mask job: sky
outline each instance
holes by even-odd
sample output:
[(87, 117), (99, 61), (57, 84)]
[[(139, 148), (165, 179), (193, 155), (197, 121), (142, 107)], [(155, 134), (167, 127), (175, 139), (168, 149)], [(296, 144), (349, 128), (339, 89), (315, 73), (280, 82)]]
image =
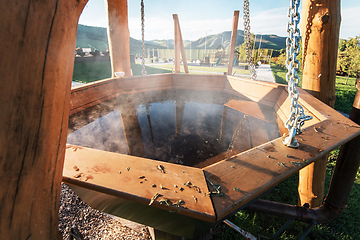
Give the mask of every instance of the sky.
[[(234, 10), (240, 10), (238, 29), (243, 30), (243, 1), (239, 0), (167, 0), (144, 0), (145, 10), (145, 40), (166, 39), (173, 39), (173, 21), (172, 14), (178, 14), (183, 40), (196, 40), (207, 35), (217, 34), (226, 31), (231, 31), (232, 27), (232, 19)], [(289, 0), (250, 0), (250, 18), (251, 32), (255, 34), (275, 34), (279, 36), (287, 36), (286, 28), (288, 20), (287, 13), (289, 6)], [(358, 15), (360, 12), (360, 0), (341, 0), (341, 15), (342, 19), (340, 31), (340, 38), (346, 39), (360, 35), (360, 19)], [(107, 27), (107, 19), (105, 7), (105, 0), (89, 0), (82, 13), (79, 20), (80, 24), (91, 26)], [(141, 39), (141, 23), (140, 0), (128, 0), (128, 13), (130, 36), (136, 39)]]

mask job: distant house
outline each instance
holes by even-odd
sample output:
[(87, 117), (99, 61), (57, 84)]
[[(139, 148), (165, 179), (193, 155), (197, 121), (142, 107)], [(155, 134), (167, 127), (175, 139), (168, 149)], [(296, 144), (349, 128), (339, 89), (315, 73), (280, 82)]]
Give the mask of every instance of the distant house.
[(83, 52), (88, 53), (92, 52), (91, 51), (91, 48), (82, 48)]

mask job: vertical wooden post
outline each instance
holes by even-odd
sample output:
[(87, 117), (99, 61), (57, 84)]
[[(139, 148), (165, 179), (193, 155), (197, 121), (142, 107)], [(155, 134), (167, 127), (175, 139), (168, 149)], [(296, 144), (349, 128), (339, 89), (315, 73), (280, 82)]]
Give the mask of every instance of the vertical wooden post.
[(40, 1), (22, 0), (20, 1), (4, 1), (0, 10), (0, 44), (1, 48), (0, 69), (1, 74), (0, 103), (0, 231), (1, 239), (62, 239), (58, 229), (58, 215), (63, 166), (66, 144), (71, 84), (74, 62), (78, 21), (81, 12), (87, 1), (83, 0), (58, 0)]
[(108, 0), (107, 3), (108, 27), (109, 47), (111, 63), (112, 73), (112, 77), (115, 77), (115, 72), (124, 72), (126, 76), (131, 76), (130, 51), (130, 35), (128, 25), (128, 15), (127, 0)]
[(175, 73), (180, 73), (180, 42), (177, 25), (177, 21), (178, 17), (177, 14), (173, 14), (174, 26), (174, 44), (175, 60), (174, 58), (175, 66)]
[[(335, 87), (336, 67), (340, 24), (341, 20), (340, 11), (340, 0), (304, 0), (301, 21), (303, 54), (303, 73), (302, 88), (325, 103), (333, 107), (335, 103)], [(300, 171), (299, 186), (299, 204), (309, 203), (311, 207), (316, 207), (321, 205), (324, 195), (324, 188), (327, 160), (327, 156), (324, 157)]]
[(232, 26), (231, 44), (230, 51), (229, 61), (228, 70), (228, 75), (232, 75), (232, 71), (233, 63), (234, 54), (236, 42), (237, 31), (238, 25), (239, 11), (234, 11)]
[(184, 69), (185, 73), (189, 73), (186, 57), (181, 32), (178, 16), (177, 14), (173, 14), (174, 26), (174, 33), (175, 45), (174, 43), (175, 51), (175, 73), (180, 73), (180, 51), (182, 57)]

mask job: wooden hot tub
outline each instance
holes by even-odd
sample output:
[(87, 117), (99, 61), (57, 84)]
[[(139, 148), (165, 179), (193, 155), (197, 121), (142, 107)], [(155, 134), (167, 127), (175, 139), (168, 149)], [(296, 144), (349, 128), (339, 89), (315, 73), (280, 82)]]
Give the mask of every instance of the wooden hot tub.
[(165, 74), (157, 75), (108, 79), (81, 86), (72, 90), (68, 142), (64, 166), (63, 179), (81, 198), (91, 206), (101, 211), (134, 221), (175, 235), (191, 238), (198, 235), (259, 198), (279, 183), (325, 154), (360, 134), (359, 126), (299, 88), (300, 96), (299, 102), (304, 108), (306, 115), (310, 115), (314, 118), (304, 124), (302, 134), (297, 136), (300, 146), (296, 149), (283, 146), (283, 134), (288, 131), (283, 127), (289, 113), (289, 100), (286, 86), (258, 81), (251, 81), (233, 76), (213, 75)]

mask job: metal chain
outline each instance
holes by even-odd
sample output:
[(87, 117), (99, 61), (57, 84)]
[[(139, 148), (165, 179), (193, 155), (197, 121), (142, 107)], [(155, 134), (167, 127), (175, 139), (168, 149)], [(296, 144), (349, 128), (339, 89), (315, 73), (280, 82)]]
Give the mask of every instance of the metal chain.
[(142, 75), (146, 75), (147, 73), (145, 67), (145, 46), (144, 29), (144, 21), (145, 23), (144, 14), (144, 5), (143, 0), (141, 0), (141, 24), (142, 40)]
[(304, 121), (312, 119), (312, 116), (305, 116), (303, 107), (298, 103), (299, 96), (299, 92), (297, 88), (299, 81), (298, 70), (300, 66), (300, 63), (297, 57), (300, 51), (299, 43), (300, 39), (300, 31), (298, 25), (300, 21), (300, 17), (299, 10), (300, 0), (290, 0), (290, 5), (288, 13), (289, 20), (287, 28), (288, 36), (286, 40), (286, 66), (288, 71), (286, 75), (286, 79), (288, 83), (288, 88), (289, 98), (291, 102), (290, 110), (290, 114), (288, 119), (285, 123), (285, 127), (289, 130), (289, 136), (285, 138), (283, 142), (286, 146), (293, 147), (298, 147), (299, 145), (294, 135), (302, 133), (300, 128), (304, 125)]
[(255, 66), (253, 62), (253, 60), (251, 48), (251, 41), (250, 36), (251, 38), (250, 31), (250, 15), (249, 4), (249, 0), (244, 0), (244, 5), (243, 9), (244, 13), (243, 20), (244, 18), (244, 39), (245, 45), (246, 57), (249, 68), (249, 70), (251, 74), (251, 78), (252, 80), (256, 80), (257, 74), (256, 76)]

